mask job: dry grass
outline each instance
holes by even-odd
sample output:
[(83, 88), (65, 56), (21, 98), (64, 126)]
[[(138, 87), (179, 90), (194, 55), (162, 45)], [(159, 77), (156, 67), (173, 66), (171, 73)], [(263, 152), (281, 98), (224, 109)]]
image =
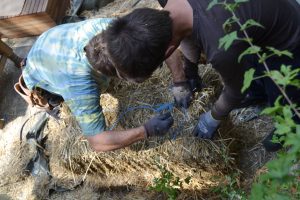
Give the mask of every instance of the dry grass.
[(121, 0), (115, 0), (115, 1), (102, 8), (101, 8), (97, 11), (84, 11), (81, 15), (86, 17), (88, 18), (107, 17), (116, 17), (124, 15), (130, 12), (134, 9), (136, 8), (140, 8), (144, 7), (160, 9), (160, 5), (159, 5), (157, 0), (143, 0), (134, 7), (132, 7), (136, 1), (137, 0), (129, 0), (125, 1)]
[[(54, 177), (61, 177), (55, 179), (65, 179), (69, 186), (74, 185), (84, 179), (95, 187), (107, 188), (127, 185), (131, 185), (137, 187), (145, 187), (152, 183), (153, 178), (159, 176), (160, 172), (157, 166), (157, 163), (164, 165), (177, 176), (183, 179), (189, 176), (193, 177), (190, 185), (185, 185), (185, 189), (190, 192), (202, 193), (208, 188), (218, 183), (212, 178), (217, 175), (221, 175), (232, 167), (232, 164), (227, 146), (230, 141), (229, 139), (219, 139), (213, 142), (208, 140), (199, 140), (192, 135), (193, 128), (197, 121), (198, 115), (205, 110), (204, 107), (213, 97), (216, 89), (214, 85), (218, 87), (218, 76), (213, 72), (211, 68), (207, 68), (204, 72), (204, 82), (211, 87), (205, 89), (196, 95), (196, 99), (188, 110), (188, 117), (180, 110), (176, 108), (172, 109), (172, 114), (175, 120), (174, 126), (170, 132), (163, 138), (152, 138), (142, 141), (120, 150), (104, 153), (96, 153), (91, 150), (87, 141), (83, 138), (76, 122), (71, 116), (66, 108), (63, 109), (63, 120), (58, 123), (50, 119), (48, 126), (50, 160), (50, 164)], [(106, 120), (109, 125), (113, 124), (119, 114), (130, 106), (131, 107), (142, 105), (155, 105), (161, 103), (172, 102), (173, 100), (168, 90), (171, 80), (169, 72), (165, 66), (155, 72), (153, 76), (143, 84), (134, 84), (117, 80), (113, 80), (109, 89), (110, 94), (102, 94), (101, 98), (101, 102)], [(156, 113), (147, 109), (139, 109), (131, 112), (127, 113), (125, 119), (119, 124), (118, 129), (123, 129), (132, 128), (141, 125), (152, 116)], [(65, 168), (67, 176), (62, 176), (56, 168)], [(228, 162), (224, 162), (224, 157), (228, 158)]]

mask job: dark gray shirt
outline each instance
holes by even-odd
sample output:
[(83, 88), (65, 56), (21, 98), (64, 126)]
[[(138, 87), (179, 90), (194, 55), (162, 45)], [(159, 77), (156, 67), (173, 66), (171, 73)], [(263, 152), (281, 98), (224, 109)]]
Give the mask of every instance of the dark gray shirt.
[[(206, 56), (208, 61), (220, 74), (224, 82), (224, 89), (221, 95), (215, 104), (213, 110), (215, 115), (220, 118), (227, 115), (240, 101), (243, 97), (240, 91), (243, 84), (244, 73), (249, 66), (246, 59), (243, 59), (241, 63), (238, 63), (238, 58), (241, 53), (250, 46), (245, 41), (235, 41), (231, 47), (227, 51), (218, 48), (219, 44), (219, 39), (226, 34), (222, 26), (227, 19), (231, 16), (230, 12), (226, 11), (222, 6), (218, 5), (207, 11), (207, 7), (211, 0), (188, 0), (193, 10), (193, 31), (192, 36), (183, 40), (181, 44), (184, 55), (189, 59), (194, 62), (198, 61), (201, 50)], [(247, 31), (254, 44), (262, 47), (271, 46), (281, 50), (286, 49), (291, 51), (300, 45), (300, 5), (294, 0), (251, 0), (248, 2), (244, 3), (235, 11), (242, 24), (250, 18), (260, 23), (265, 28), (255, 27), (247, 29)], [(241, 30), (237, 25), (233, 25), (228, 32)], [(165, 0), (159, 0), (163, 7), (167, 1)], [(239, 37), (245, 36), (239, 31)]]

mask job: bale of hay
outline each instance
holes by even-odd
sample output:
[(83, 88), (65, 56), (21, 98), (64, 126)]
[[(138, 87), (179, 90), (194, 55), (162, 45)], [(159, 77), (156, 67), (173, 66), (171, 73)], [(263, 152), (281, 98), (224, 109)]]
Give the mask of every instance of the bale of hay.
[(13, 199), (44, 199), (48, 197), (50, 178), (49, 176), (45, 174), (33, 177), (31, 177), (27, 167), (30, 161), (36, 156), (37, 150), (40, 146), (35, 142), (37, 141), (31, 139), (29, 140), (26, 139), (26, 134), (31, 130), (33, 125), (40, 119), (41, 113), (37, 113), (27, 119), (23, 125), (21, 130), (16, 130), (21, 132), (20, 137), (15, 137), (12, 142), (8, 147), (9, 149), (6, 153), (6, 161), (1, 163), (0, 174), (0, 193), (4, 193)]
[[(85, 179), (94, 186), (101, 188), (107, 188), (126, 185), (141, 187), (149, 186), (152, 182), (153, 178), (160, 175), (158, 164), (166, 166), (174, 175), (182, 179), (188, 177), (192, 177), (190, 185), (184, 185), (185, 189), (191, 191), (200, 191), (218, 183), (212, 178), (218, 174), (220, 175), (225, 172), (230, 168), (232, 163), (227, 163), (223, 162), (225, 156), (231, 157), (225, 144), (230, 141), (220, 139), (216, 141), (199, 140), (192, 135), (192, 131), (200, 114), (205, 110), (204, 106), (209, 102), (214, 94), (215, 88), (210, 87), (197, 94), (194, 102), (186, 113), (179, 109), (173, 107), (172, 114), (175, 121), (174, 126), (170, 132), (164, 137), (160, 138), (151, 138), (134, 144), (126, 148), (110, 152), (103, 152), (97, 153), (92, 151), (87, 142), (81, 134), (80, 129), (75, 121), (66, 108), (63, 109), (63, 120), (59, 122), (50, 119), (48, 126), (48, 150), (50, 153), (50, 167), (54, 177), (60, 177), (53, 166), (58, 165), (66, 170), (71, 175), (67, 178), (71, 184), (73, 184), (83, 179)], [(155, 105), (161, 103), (172, 102), (173, 98), (168, 89), (171, 83), (170, 73), (165, 66), (155, 72), (151, 78), (142, 84), (136, 84), (125, 82), (118, 80), (113, 80), (111, 85), (108, 89), (109, 94), (102, 94), (101, 99), (101, 103), (106, 120), (110, 127), (117, 119), (120, 113), (128, 108), (143, 105)], [(131, 128), (141, 125), (155, 114), (153, 111), (146, 109), (139, 109), (126, 113), (125, 120), (120, 120), (118, 128), (119, 130)], [(218, 81), (218, 76), (207, 68), (212, 77), (203, 79), (206, 81)]]
[(138, 8), (148, 7), (149, 8), (161, 9), (161, 8), (157, 0), (143, 0), (139, 2), (135, 7), (134, 5), (136, 1), (137, 0), (129, 0), (125, 1), (121, 0), (116, 0), (111, 3), (110, 3), (106, 6), (101, 8), (97, 11), (83, 11), (80, 15), (88, 18), (107, 17), (116, 17), (124, 15), (132, 11), (133, 9)]

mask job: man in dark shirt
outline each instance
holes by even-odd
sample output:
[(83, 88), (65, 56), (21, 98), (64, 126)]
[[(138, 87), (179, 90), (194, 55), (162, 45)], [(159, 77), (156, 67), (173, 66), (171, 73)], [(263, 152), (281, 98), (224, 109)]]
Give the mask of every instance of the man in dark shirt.
[[(206, 55), (208, 61), (220, 74), (224, 83), (224, 87), (220, 96), (211, 109), (211, 110), (201, 115), (198, 123), (195, 128), (195, 134), (201, 138), (212, 138), (222, 119), (226, 117), (231, 110), (239, 106), (244, 97), (241, 91), (245, 71), (251, 67), (256, 68), (257, 74), (263, 74), (264, 68), (257, 61), (256, 56), (249, 56), (242, 59), (239, 64), (238, 57), (243, 51), (249, 47), (247, 43), (241, 40), (237, 40), (233, 44), (227, 51), (218, 48), (219, 43), (219, 39), (225, 35), (222, 25), (231, 16), (230, 12), (226, 11), (222, 6), (218, 5), (209, 10), (206, 9), (211, 0), (158, 0), (164, 8), (163, 11), (155, 11), (158, 13), (165, 12), (169, 14), (164, 16), (157, 24), (166, 25), (165, 21), (171, 20), (172, 33), (171, 38), (165, 40), (169, 42), (168, 46), (161, 46), (160, 51), (163, 50), (163, 55), (172, 72), (178, 72), (182, 64), (186, 75), (187, 76), (179, 78), (183, 82), (192, 83), (194, 82), (189, 80), (198, 80), (197, 67), (201, 51)], [(260, 23), (265, 28), (257, 27), (250, 27), (247, 31), (254, 44), (264, 48), (270, 46), (280, 50), (290, 50), (294, 55), (294, 59), (280, 58), (272, 58), (267, 60), (270, 69), (278, 69), (282, 63), (296, 67), (300, 67), (300, 5), (294, 0), (251, 0), (241, 4), (235, 13), (242, 23), (246, 22), (248, 19), (252, 19)], [(146, 16), (141, 12), (133, 11), (132, 13), (115, 21), (108, 30), (110, 36), (107, 41), (108, 50), (113, 61), (118, 65), (126, 67), (126, 65), (140, 65), (139, 60), (127, 61), (133, 57), (147, 57), (160, 62), (152, 47), (155, 42), (155, 37), (159, 38), (161, 34), (149, 31), (148, 35), (135, 35), (135, 38), (129, 36), (138, 31), (142, 27), (147, 29), (149, 14)], [(273, 82), (269, 78), (265, 78), (253, 84), (248, 93), (253, 95), (253, 91), (261, 96), (265, 96), (271, 105), (280, 94)], [(297, 88), (292, 88), (287, 92), (295, 104), (300, 102), (300, 92)], [(178, 94), (182, 94), (182, 99), (189, 101), (186, 90), (191, 89), (184, 84)], [(183, 65), (178, 58), (178, 53), (175, 51), (180, 44), (184, 57)], [(122, 44), (122, 47), (129, 45), (130, 49), (125, 52), (117, 51), (121, 48), (115, 44)], [(273, 146), (266, 142), (265, 145), (269, 150), (277, 150), (280, 146)], [(237, 30), (240, 37), (243, 37), (237, 25), (232, 25), (231, 31)], [(295, 117), (296, 122), (300, 123), (299, 119)], [(133, 24), (136, 19), (139, 23)], [(132, 45), (135, 43), (139, 45)]]

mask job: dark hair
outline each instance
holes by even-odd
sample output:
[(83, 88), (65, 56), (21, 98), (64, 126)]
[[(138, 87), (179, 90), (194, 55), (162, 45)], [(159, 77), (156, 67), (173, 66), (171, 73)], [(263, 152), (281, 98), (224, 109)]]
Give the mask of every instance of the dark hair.
[(85, 47), (84, 49), (86, 53), (87, 58), (89, 62), (95, 70), (96, 70), (107, 76), (117, 76), (116, 70), (112, 62), (109, 57), (106, 46), (103, 39), (103, 35), (102, 33), (93, 37)]
[(137, 9), (125, 16), (114, 20), (105, 31), (105, 39), (107, 43), (107, 48), (113, 62), (118, 71), (129, 77), (135, 78), (140, 77), (149, 77), (153, 72), (163, 61), (165, 57), (165, 53), (172, 38), (172, 20), (169, 15), (168, 11), (157, 10), (148, 8), (140, 8), (142, 9)]

